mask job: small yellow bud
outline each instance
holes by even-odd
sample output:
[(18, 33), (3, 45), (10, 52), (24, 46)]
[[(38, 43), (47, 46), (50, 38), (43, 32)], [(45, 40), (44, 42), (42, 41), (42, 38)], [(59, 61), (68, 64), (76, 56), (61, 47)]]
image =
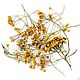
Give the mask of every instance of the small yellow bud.
[(9, 44), (6, 44), (7, 47), (9, 47)]
[(69, 23), (68, 23), (64, 26), (67, 27), (69, 26)]
[(53, 8), (49, 7), (49, 11), (50, 10)]
[(14, 37), (10, 37), (12, 43), (13, 42), (15, 41)]
[(46, 72), (45, 68), (43, 71), (44, 72)]

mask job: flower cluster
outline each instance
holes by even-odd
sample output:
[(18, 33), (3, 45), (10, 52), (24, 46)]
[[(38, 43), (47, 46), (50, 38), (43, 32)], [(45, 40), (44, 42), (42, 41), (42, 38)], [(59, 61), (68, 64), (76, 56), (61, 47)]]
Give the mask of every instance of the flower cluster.
[[(67, 24), (63, 26), (63, 23), (62, 25), (60, 21), (61, 17), (60, 14), (51, 13), (47, 14), (41, 11), (35, 11), (35, 13), (37, 13), (38, 18), (36, 23), (26, 11), (22, 5), (25, 15), (21, 16), (8, 16), (8, 24), (10, 24), (14, 29), (17, 33), (16, 35), (10, 37), (11, 42), (16, 42), (16, 44), (18, 47), (18, 49), (13, 52), (13, 53), (12, 55), (9, 51), (8, 53), (8, 49), (7, 49), (2, 45), (4, 49), (4, 53), (8, 55), (8, 57), (16, 59), (19, 63), (20, 61), (24, 62), (26, 64), (28, 63), (30, 67), (30, 68), (34, 69), (38, 66), (39, 68), (45, 72), (46, 71), (45, 69), (46, 67), (51, 65), (53, 66), (59, 71), (55, 66), (55, 62), (57, 62), (61, 60), (65, 60), (68, 64), (70, 67), (71, 69), (71, 65), (69, 61), (68, 62), (68, 58), (73, 54), (69, 54), (70, 50), (69, 49), (69, 40), (66, 34), (66, 31), (70, 32), (69, 28), (70, 28), (69, 24)], [(21, 23), (22, 21), (24, 25), (23, 28), (17, 27), (16, 28), (17, 21), (19, 24), (19, 20)], [(55, 58), (54, 54), (57, 54), (58, 58)], [(6, 44), (7, 47), (9, 47), (9, 44)], [(27, 23), (30, 23), (31, 21), (31, 26)], [(65, 49), (65, 46), (67, 46), (67, 49)], [(53, 24), (51, 26), (49, 24)], [(51, 7), (50, 10), (52, 10)], [(16, 17), (15, 18), (15, 19), (12, 18)], [(49, 28), (51, 27), (51, 30)], [(27, 21), (29, 20), (30, 22)], [(73, 53), (74, 54), (76, 51)]]
[(14, 24), (14, 23), (11, 16), (8, 16), (8, 24), (10, 24), (13, 28)]

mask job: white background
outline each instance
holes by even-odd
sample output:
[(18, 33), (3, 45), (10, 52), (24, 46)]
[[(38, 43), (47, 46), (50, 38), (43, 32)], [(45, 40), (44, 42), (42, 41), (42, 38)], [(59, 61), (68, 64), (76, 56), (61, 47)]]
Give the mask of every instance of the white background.
[[(78, 49), (77, 53), (71, 57), (72, 70), (72, 72), (64, 61), (58, 64), (58, 66), (65, 74), (65, 76), (64, 76), (60, 73), (53, 67), (49, 67), (47, 68), (47, 72), (42, 72), (38, 69), (32, 70), (27, 67), (29, 66), (23, 63), (19, 63), (19, 64), (14, 60), (9, 58), (4, 55), (3, 50), (1, 46), (1, 45), (0, 46), (0, 80), (80, 80), (80, 26), (72, 29), (71, 30), (70, 34), (69, 32), (68, 34), (70, 41), (71, 50), (72, 52), (76, 49)], [(48, 7), (50, 6), (57, 12), (58, 12), (62, 11), (63, 7), (64, 6), (65, 6), (65, 10), (63, 16), (63, 23), (66, 24), (68, 22), (72, 25), (80, 24), (80, 0), (0, 0), (0, 43), (1, 44), (3, 44), (8, 43), (9, 41), (9, 36), (14, 35), (14, 31), (13, 30), (7, 23), (7, 16), (10, 15), (16, 15), (20, 14), (19, 15), (23, 13), (23, 8), (22, 10), (21, 4), (23, 4), (26, 10), (30, 13), (34, 11), (35, 10), (40, 10), (47, 11)]]

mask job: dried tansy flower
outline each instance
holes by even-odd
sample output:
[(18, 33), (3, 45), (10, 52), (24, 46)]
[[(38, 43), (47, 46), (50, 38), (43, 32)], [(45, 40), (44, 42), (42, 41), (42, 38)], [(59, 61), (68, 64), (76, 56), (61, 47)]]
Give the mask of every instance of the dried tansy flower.
[(8, 24), (10, 24), (13, 28), (14, 26), (14, 21), (13, 21), (11, 16), (8, 16)]
[[(61, 16), (58, 16), (63, 14), (60, 14), (56, 16), (56, 15), (54, 12), (52, 15), (52, 13), (47, 14), (41, 11), (37, 11), (38, 18), (36, 23), (26, 11), (22, 5), (25, 14), (22, 16), (16, 16), (16, 17), (14, 16), (12, 17), (15, 17), (15, 20), (10, 16), (8, 16), (8, 24), (10, 24), (14, 29), (17, 33), (17, 34), (11, 37), (10, 36), (11, 42), (16, 43), (16, 44), (18, 48), (18, 49), (13, 52), (13, 54), (11, 54), (2, 44), (3, 50), (4, 48), (4, 53), (9, 57), (15, 59), (19, 62), (21, 61), (25, 63), (25, 64), (29, 64), (31, 69), (36, 69), (34, 68), (38, 67), (45, 72), (46, 72), (46, 67), (48, 66), (52, 66), (58, 70), (58, 71), (62, 73), (59, 69), (56, 68), (55, 63), (56, 62), (63, 60), (67, 62), (70, 68), (71, 68), (71, 65), (69, 61), (68, 62), (68, 58), (74, 54), (77, 50), (74, 53), (70, 54), (70, 51), (69, 40), (66, 34), (66, 30), (67, 31), (69, 32), (69, 28), (71, 28), (69, 24), (66, 24), (64, 27), (60, 20), (61, 18)], [(16, 27), (16, 24), (20, 23), (23, 22), (23, 27), (21, 24), (22, 28), (20, 28)], [(9, 47), (9, 44), (6, 44), (7, 47)], [(55, 55), (57, 55), (57, 58), (55, 58)], [(49, 9), (52, 10), (51, 6)], [(31, 23), (31, 25), (28, 24)], [(50, 31), (50, 26), (51, 28), (51, 29)], [(66, 45), (67, 49), (65, 47)], [(51, 26), (50, 25), (48, 24), (51, 24)], [(31, 15), (33, 15), (32, 13)], [(54, 18), (53, 16), (54, 14)], [(15, 24), (13, 23), (15, 22)]]

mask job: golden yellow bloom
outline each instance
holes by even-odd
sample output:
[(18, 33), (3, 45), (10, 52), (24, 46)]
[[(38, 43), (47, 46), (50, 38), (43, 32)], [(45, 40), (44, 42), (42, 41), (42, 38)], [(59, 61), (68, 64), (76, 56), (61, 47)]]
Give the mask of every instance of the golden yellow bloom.
[(33, 60), (33, 61), (34, 66), (35, 65), (37, 64), (36, 59)]
[(38, 12), (39, 18), (42, 19), (45, 15), (43, 12)]
[(34, 66), (33, 64), (31, 69), (35, 69), (35, 64)]
[(14, 23), (11, 16), (8, 16), (8, 24), (9, 24), (13, 27), (14, 27)]
[(29, 57), (27, 57), (27, 63), (29, 64), (31, 60), (31, 58)]

